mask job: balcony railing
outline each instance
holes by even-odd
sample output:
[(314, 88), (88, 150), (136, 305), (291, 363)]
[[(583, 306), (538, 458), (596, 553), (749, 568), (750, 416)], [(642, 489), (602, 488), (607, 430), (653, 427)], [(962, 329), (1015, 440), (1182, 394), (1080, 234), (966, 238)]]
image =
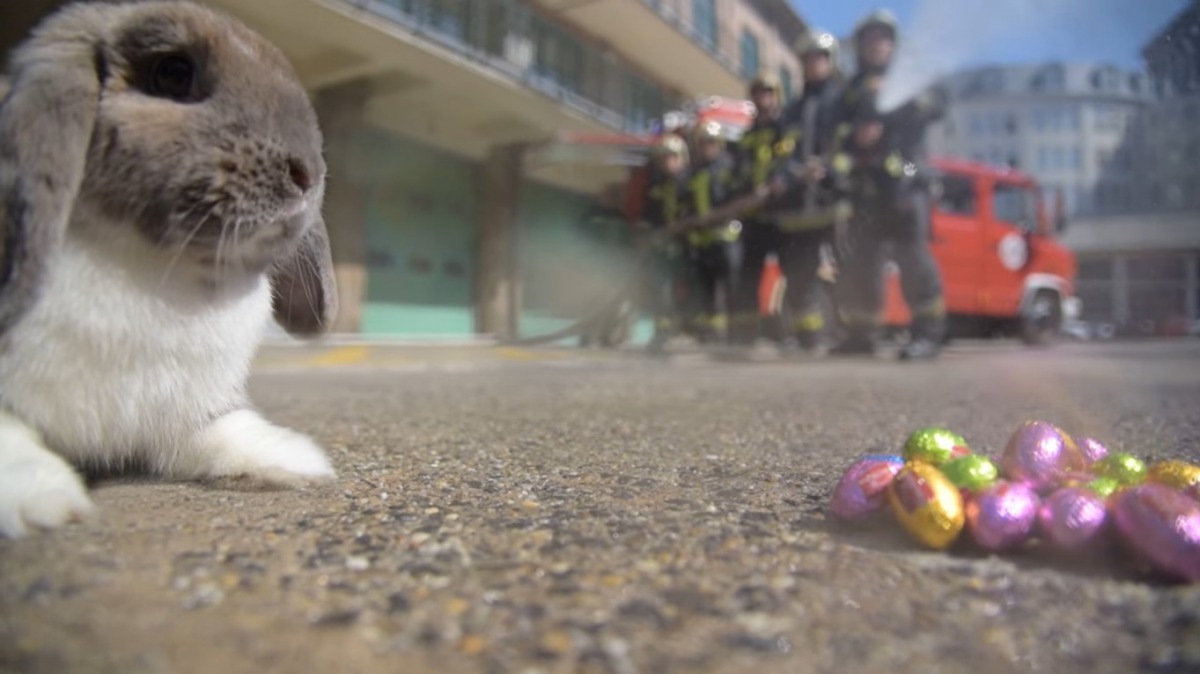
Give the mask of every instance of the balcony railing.
[(711, 57), (720, 63), (732, 73), (741, 74), (742, 67), (740, 53), (736, 51), (737, 35), (728, 28), (721, 30), (718, 15), (718, 3), (714, 2), (709, 13), (702, 16), (694, 15), (697, 5), (691, 0), (686, 0), (689, 6), (685, 9), (683, 0), (642, 0), (644, 4), (651, 8), (673, 27), (709, 53)]
[(416, 35), (453, 51), (484, 67), (521, 83), (611, 128), (629, 133), (643, 133), (651, 130), (665, 112), (678, 108), (681, 102), (677, 96), (638, 74), (613, 53), (584, 43), (561, 27), (537, 15), (518, 0), (339, 0), (392, 22)]

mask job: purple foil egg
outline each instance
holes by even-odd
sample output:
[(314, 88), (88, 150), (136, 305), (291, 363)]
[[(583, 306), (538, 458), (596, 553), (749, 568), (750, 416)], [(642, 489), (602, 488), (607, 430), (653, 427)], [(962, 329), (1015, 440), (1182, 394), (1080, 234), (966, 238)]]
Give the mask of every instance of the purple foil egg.
[(1077, 550), (1085, 547), (1097, 539), (1104, 530), (1107, 520), (1107, 511), (1104, 499), (1090, 489), (1083, 487), (1068, 487), (1056, 491), (1044, 500), (1039, 509), (1038, 518), (1039, 529), (1041, 534), (1051, 546), (1064, 551)]
[(1090, 437), (1079, 438), (1076, 443), (1083, 454), (1086, 462), (1090, 465), (1108, 456), (1109, 452), (1108, 448), (1097, 440)]
[(870, 455), (859, 460), (848, 469), (839, 482), (832, 495), (830, 507), (834, 516), (844, 520), (860, 520), (883, 508), (886, 503), (886, 491), (896, 475), (904, 466), (904, 461), (900, 456), (886, 455)]
[(1191, 582), (1200, 582), (1200, 504), (1178, 491), (1157, 483), (1145, 483), (1116, 492), (1110, 502), (1110, 516), (1122, 540), (1142, 558), (1163, 573)]
[(1027, 482), (1040, 493), (1051, 491), (1068, 476), (1086, 469), (1087, 463), (1083, 453), (1071, 437), (1054, 425), (1043, 421), (1030, 421), (1021, 425), (1011, 437), (1005, 449), (1000, 462), (1004, 477), (1012, 481)]
[(1001, 481), (973, 496), (965, 508), (967, 524), (973, 538), (980, 547), (990, 551), (998, 551), (1017, 546), (1026, 541), (1032, 532), (1038, 515), (1039, 500), (1036, 493), (1030, 485), (1020, 482)]

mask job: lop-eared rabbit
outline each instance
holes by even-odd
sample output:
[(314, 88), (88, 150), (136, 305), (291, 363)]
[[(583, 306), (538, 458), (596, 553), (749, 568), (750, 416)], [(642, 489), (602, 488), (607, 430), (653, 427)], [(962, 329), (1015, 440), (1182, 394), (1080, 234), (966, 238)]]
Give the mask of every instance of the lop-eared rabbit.
[(242, 24), (199, 4), (178, 0), (68, 5), (41, 22), (10, 59), (10, 91), (0, 106), (0, 534), (17, 538), (36, 528), (53, 528), (94, 510), (78, 471), (140, 465), (168, 480), (239, 477), (271, 486), (297, 487), (334, 478), (334, 471), (323, 450), (307, 437), (269, 422), (253, 409), (245, 392), (251, 361), (273, 317), (292, 335), (310, 337), (325, 333), (337, 309), (331, 257), (321, 210), (326, 179), (321, 136), (312, 104), (282, 52)]

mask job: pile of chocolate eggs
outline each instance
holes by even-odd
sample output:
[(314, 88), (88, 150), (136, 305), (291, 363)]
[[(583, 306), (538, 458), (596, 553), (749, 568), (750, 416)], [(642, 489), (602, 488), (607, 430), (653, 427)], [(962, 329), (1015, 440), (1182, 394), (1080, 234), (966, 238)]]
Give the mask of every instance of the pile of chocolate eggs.
[(858, 522), (877, 517), (887, 510), (914, 539), (931, 549), (945, 550), (966, 533), (981, 549), (996, 553), (1018, 548), (1035, 539), (1057, 550), (1080, 552), (1113, 536), (1142, 561), (1165, 575), (1189, 582), (1200, 582), (1200, 467), (1181, 461), (1166, 461), (1147, 467), (1143, 461), (1128, 453), (1112, 452), (1094, 438), (1074, 438), (1052, 423), (1028, 420), (1014, 432), (998, 460), (973, 452), (964, 438), (946, 429), (926, 428), (912, 433), (904, 445), (902, 455), (867, 455), (853, 464), (840, 480), (831, 498), (831, 513), (840, 520)]

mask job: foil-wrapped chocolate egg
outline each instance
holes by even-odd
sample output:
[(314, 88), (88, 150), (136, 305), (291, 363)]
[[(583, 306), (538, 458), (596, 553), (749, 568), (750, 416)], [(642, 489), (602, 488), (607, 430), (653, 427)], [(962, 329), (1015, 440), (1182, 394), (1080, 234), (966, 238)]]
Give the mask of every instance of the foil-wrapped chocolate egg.
[(1076, 443), (1082, 452), (1087, 463), (1091, 464), (1104, 458), (1110, 453), (1107, 447), (1094, 438), (1088, 437), (1085, 437), (1076, 439)]
[(906, 460), (913, 461), (920, 461), (937, 466), (946, 462), (955, 457), (967, 455), (971, 453), (969, 446), (963, 437), (948, 430), (940, 428), (923, 428), (912, 433), (906, 441), (903, 450), (903, 455)]
[(1121, 486), (1120, 482), (1114, 478), (1108, 477), (1098, 477), (1090, 481), (1086, 482), (1083, 486), (1095, 493), (1103, 499), (1106, 499), (1116, 492)]
[(903, 528), (918, 541), (931, 548), (944, 549), (954, 542), (964, 526), (963, 502), (959, 490), (933, 465), (919, 461), (908, 461), (887, 489), (887, 497), (896, 518)]
[(1163, 573), (1192, 582), (1200, 582), (1200, 504), (1182, 493), (1158, 482), (1149, 482), (1121, 490), (1110, 500), (1110, 517), (1122, 540), (1148, 563)]
[(1082, 452), (1071, 437), (1054, 425), (1043, 421), (1030, 421), (1021, 425), (1011, 437), (1001, 458), (1001, 468), (1007, 480), (1027, 482), (1040, 492), (1047, 492), (1058, 486), (1067, 475), (1086, 469), (1086, 461)]
[(977, 492), (990, 486), (998, 479), (999, 471), (994, 462), (986, 456), (974, 454), (954, 458), (939, 466), (939, 470), (958, 488), (969, 493)]
[(1125, 486), (1139, 484), (1145, 480), (1147, 470), (1143, 461), (1128, 453), (1118, 452), (1110, 454), (1092, 465), (1092, 471), (1099, 476), (1115, 479), (1120, 485)]
[(1054, 492), (1042, 502), (1038, 512), (1038, 529), (1042, 537), (1052, 546), (1060, 550), (1068, 551), (1082, 549), (1098, 538), (1104, 530), (1107, 520), (1107, 512), (1104, 498), (1092, 490), (1084, 487), (1067, 487)]
[(839, 519), (851, 521), (863, 519), (881, 509), (886, 504), (886, 491), (896, 474), (900, 471), (904, 464), (902, 457), (891, 455), (871, 455), (863, 458), (853, 464), (845, 473), (835, 488), (831, 498), (830, 507), (832, 514)]
[(1169, 460), (1157, 463), (1150, 468), (1147, 474), (1148, 480), (1177, 489), (1200, 502), (1200, 466), (1177, 460)]
[(1038, 496), (1031, 486), (1022, 482), (1001, 481), (972, 496), (965, 505), (965, 515), (968, 528), (974, 540), (980, 547), (990, 551), (999, 551), (1015, 547), (1023, 543), (1030, 537), (1037, 519), (1039, 504)]

